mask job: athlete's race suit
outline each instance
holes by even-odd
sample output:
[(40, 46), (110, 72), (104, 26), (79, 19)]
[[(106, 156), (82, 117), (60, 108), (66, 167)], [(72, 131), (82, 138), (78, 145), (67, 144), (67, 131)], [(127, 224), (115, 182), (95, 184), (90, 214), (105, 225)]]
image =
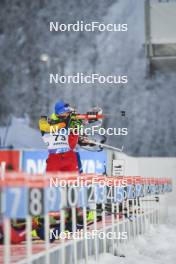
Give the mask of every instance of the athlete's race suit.
[(77, 172), (79, 171), (78, 160), (77, 152), (75, 150), (78, 140), (78, 135), (76, 135), (72, 133), (68, 133), (68, 128), (66, 123), (64, 122), (59, 122), (56, 124), (49, 124), (46, 118), (41, 118), (39, 121), (39, 127), (42, 134), (42, 138), (44, 142), (47, 146), (49, 154), (47, 161), (46, 170), (48, 172), (56, 171), (69, 172)]
[[(75, 149), (78, 142), (78, 135), (65, 133), (68, 128), (67, 122), (58, 122), (55, 124), (51, 122), (49, 124), (45, 116), (39, 120), (39, 125), (42, 136), (43, 139), (48, 148), (49, 154), (47, 161), (46, 171), (49, 172), (55, 171), (68, 172), (81, 172), (81, 163), (80, 159), (79, 154)], [(67, 211), (67, 215), (65, 225), (66, 230), (72, 231), (72, 222), (71, 211), (68, 207)], [(81, 210), (77, 208), (76, 212), (77, 216), (77, 229), (82, 229), (83, 225), (83, 218)], [(45, 237), (43, 225), (40, 226), (37, 231), (38, 236), (42, 239)], [(81, 121), (74, 121), (69, 123), (71, 129), (76, 127), (79, 129), (81, 125)], [(87, 221), (93, 221), (91, 210), (87, 214)], [(60, 232), (60, 224), (57, 224), (54, 229)], [(55, 119), (55, 115), (53, 113), (50, 117)], [(54, 242), (54, 238), (49, 240)], [(51, 131), (55, 131), (52, 134)], [(56, 132), (57, 129), (57, 134)], [(63, 133), (64, 130), (64, 134)]]
[[(10, 235), (11, 243), (13, 244), (17, 244), (26, 240), (26, 235), (25, 222), (24, 220), (23, 226), (20, 228), (17, 227), (17, 225), (15, 226), (11, 223), (10, 231)], [(0, 215), (0, 244), (4, 243), (4, 227), (3, 222)], [(36, 229), (38, 225), (35, 220), (34, 218), (32, 221), (32, 230), (34, 230)], [(32, 236), (32, 233), (31, 234)]]

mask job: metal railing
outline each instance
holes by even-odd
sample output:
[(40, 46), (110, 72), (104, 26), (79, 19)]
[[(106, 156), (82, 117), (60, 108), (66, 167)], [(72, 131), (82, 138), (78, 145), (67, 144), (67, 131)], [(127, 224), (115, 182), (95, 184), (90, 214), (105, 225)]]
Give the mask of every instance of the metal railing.
[[(1, 247), (1, 255), (0, 262), (7, 264), (11, 263), (26, 264), (38, 264), (42, 263), (49, 264), (53, 264), (58, 262), (64, 264), (66, 263), (75, 264), (84, 259), (87, 264), (90, 256), (94, 256), (97, 261), (100, 254), (108, 252), (118, 256), (118, 246), (122, 243), (126, 243), (147, 231), (151, 224), (158, 224), (159, 220), (160, 204), (160, 195), (166, 195), (172, 191), (172, 184), (170, 179), (147, 178), (137, 177), (114, 177), (95, 175), (66, 175), (52, 174), (44, 176), (40, 175), (29, 175), (22, 173), (8, 173), (2, 172), (0, 182), (2, 207), (1, 208), (1, 235), (5, 236)], [(23, 230), (19, 231), (15, 230), (18, 234), (26, 234), (23, 241), (15, 244), (12, 240), (12, 222), (16, 219), (24, 219), (25, 224)], [(32, 229), (37, 230), (42, 226), (43, 238), (40, 236), (35, 241), (32, 237)], [(42, 223), (37, 223), (34, 229), (34, 222), (39, 216), (42, 220)], [(54, 224), (51, 223), (50, 217), (54, 215), (57, 220)], [(57, 226), (59, 230), (57, 234), (53, 233)], [(56, 239), (51, 243), (51, 237)], [(69, 226), (67, 220), (70, 219), (70, 224)], [(67, 218), (64, 217), (67, 212)]]

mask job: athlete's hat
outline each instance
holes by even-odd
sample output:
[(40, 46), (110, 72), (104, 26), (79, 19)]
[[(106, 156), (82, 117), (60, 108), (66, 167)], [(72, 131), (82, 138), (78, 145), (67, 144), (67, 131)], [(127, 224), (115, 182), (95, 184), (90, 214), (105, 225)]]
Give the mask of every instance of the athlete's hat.
[(67, 104), (62, 101), (58, 101), (55, 105), (55, 113), (56, 115), (63, 114), (69, 112), (70, 112), (70, 108), (69, 104)]

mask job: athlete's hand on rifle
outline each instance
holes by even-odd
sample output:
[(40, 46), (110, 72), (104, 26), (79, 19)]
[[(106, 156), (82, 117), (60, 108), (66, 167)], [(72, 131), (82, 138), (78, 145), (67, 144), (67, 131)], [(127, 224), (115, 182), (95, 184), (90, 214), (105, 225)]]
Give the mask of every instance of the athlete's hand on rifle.
[(94, 107), (92, 110), (87, 112), (87, 115), (91, 117), (90, 118), (89, 123), (91, 123), (95, 122), (99, 120), (101, 116), (103, 117), (102, 113), (102, 109), (98, 107)]
[(88, 136), (80, 136), (78, 140), (78, 144), (81, 146), (85, 146), (90, 145), (91, 146), (95, 146), (95, 144), (90, 143), (88, 138), (86, 137)]

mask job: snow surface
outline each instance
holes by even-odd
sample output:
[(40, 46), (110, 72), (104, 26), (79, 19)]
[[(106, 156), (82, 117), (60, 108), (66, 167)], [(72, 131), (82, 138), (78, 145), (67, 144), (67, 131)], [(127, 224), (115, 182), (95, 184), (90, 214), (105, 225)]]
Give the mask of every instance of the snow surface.
[[(167, 263), (172, 264), (176, 264), (176, 224), (170, 223), (164, 225), (160, 225), (156, 227), (151, 226), (149, 232), (143, 236), (139, 236), (136, 240), (133, 240), (125, 245), (121, 245), (119, 249), (119, 253), (125, 255), (125, 258), (118, 257), (111, 254), (105, 254), (100, 257), (98, 263), (105, 264), (145, 264), (165, 264)], [(97, 264), (93, 260), (88, 263), (93, 264)], [(176, 223), (176, 221), (172, 221), (174, 222)]]
[(0, 136), (1, 142), (5, 144), (7, 146), (11, 146), (14, 148), (19, 149), (23, 148), (45, 149), (45, 146), (41, 138), (41, 134), (40, 134), (39, 130), (31, 128), (29, 125), (29, 120), (21, 118), (18, 118), (12, 117), (11, 122), (8, 128), (0, 127)]

